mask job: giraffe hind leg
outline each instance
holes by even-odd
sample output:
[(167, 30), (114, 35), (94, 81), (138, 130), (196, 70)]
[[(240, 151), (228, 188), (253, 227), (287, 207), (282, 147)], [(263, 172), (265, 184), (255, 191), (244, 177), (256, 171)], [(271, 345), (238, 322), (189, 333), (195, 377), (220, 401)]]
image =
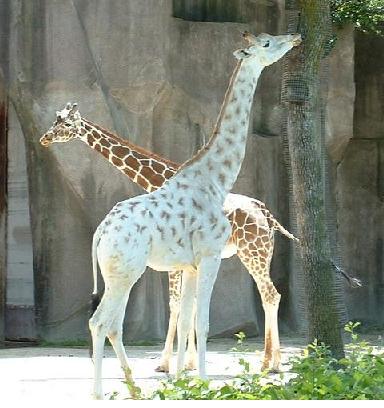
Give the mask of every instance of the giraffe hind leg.
[(262, 370), (266, 370), (271, 369), (270, 372), (278, 372), (279, 370), (281, 358), (280, 353), (280, 347), (278, 327), (278, 312), (280, 297), (280, 293), (279, 295), (271, 282), (270, 284), (274, 292), (273, 299), (263, 299), (263, 306), (265, 314), (265, 340), (264, 359), (263, 363)]
[(122, 300), (124, 295), (121, 290), (115, 290), (109, 289), (104, 295), (96, 311), (89, 321), (89, 325), (92, 337), (94, 370), (94, 378), (93, 397), (96, 399), (103, 399), (102, 384), (102, 361), (103, 357), (105, 340), (111, 324), (110, 317), (114, 315), (114, 310), (117, 310)]
[(180, 307), (180, 301), (181, 283), (182, 271), (171, 271), (168, 273), (169, 283), (169, 293), (170, 301), (169, 299), (170, 314), (166, 339), (164, 347), (162, 352), (160, 361), (159, 365), (154, 371), (161, 372), (169, 372), (170, 361), (172, 354), (174, 341), (179, 313)]
[(124, 373), (127, 386), (130, 393), (133, 399), (140, 399), (141, 393), (140, 388), (136, 386), (133, 380), (131, 370), (128, 363), (128, 358), (124, 346), (122, 337), (123, 333), (123, 323), (125, 312), (126, 306), (128, 301), (129, 293), (127, 293), (121, 304), (117, 314), (110, 327), (109, 331), (107, 335), (110, 342), (120, 363), (122, 369)]
[(278, 371), (280, 364), (280, 346), (278, 326), (278, 309), (281, 296), (276, 289), (270, 277), (270, 263), (273, 251), (273, 240), (270, 240), (270, 246), (259, 252), (258, 248), (253, 245), (249, 245), (250, 250), (240, 251), (238, 253), (239, 258), (253, 278), (256, 283), (260, 294), (265, 315), (265, 333), (264, 358), (262, 366), (262, 370), (268, 370), (272, 365), (272, 371)]
[[(89, 320), (89, 326), (92, 336), (94, 371), (94, 376), (93, 397), (96, 399), (103, 399), (102, 384), (102, 362), (104, 350), (105, 338), (108, 336), (120, 361), (126, 377), (128, 386), (132, 380), (122, 340), (122, 326), (124, 315), (125, 307), (128, 301), (130, 291), (133, 285), (145, 270), (138, 271), (133, 271), (130, 275), (125, 273), (118, 276), (115, 269), (114, 280), (105, 280), (105, 292), (97, 309)], [(132, 398), (136, 397), (136, 389), (132, 387), (131, 392)], [(121, 278), (115, 278), (121, 275)]]

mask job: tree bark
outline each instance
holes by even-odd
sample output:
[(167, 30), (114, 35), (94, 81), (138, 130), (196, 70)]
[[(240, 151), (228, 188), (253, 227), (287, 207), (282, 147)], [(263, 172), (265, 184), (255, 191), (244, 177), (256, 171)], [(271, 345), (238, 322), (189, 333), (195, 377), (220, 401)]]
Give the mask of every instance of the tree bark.
[(321, 64), (331, 32), (329, 9), (329, 1), (298, 0), (296, 4), (288, 3), (299, 13), (298, 27), (290, 27), (290, 31), (300, 31), (303, 39), (301, 46), (291, 52), (286, 61), (284, 74), (283, 99), (285, 98), (287, 113), (287, 131), (292, 173), (293, 200), (297, 217), (297, 231), (301, 241), (300, 250), (303, 272), (305, 304), (307, 308), (308, 328), (308, 341), (318, 340), (329, 346), (334, 356), (341, 357), (344, 353), (337, 302), (334, 271), (331, 259), (331, 251), (326, 220), (324, 158), (323, 150), (324, 144), (321, 122), (321, 104), (320, 81)]

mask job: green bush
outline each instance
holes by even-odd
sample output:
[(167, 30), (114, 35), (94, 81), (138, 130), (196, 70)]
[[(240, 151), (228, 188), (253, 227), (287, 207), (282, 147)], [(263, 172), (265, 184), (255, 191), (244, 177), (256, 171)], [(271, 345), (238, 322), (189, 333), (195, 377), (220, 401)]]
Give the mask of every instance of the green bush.
[(185, 375), (178, 379), (165, 381), (160, 388), (152, 395), (151, 399), (172, 400), (208, 400), (212, 399), (225, 400), (273, 400), (286, 399), (319, 400), (362, 399), (366, 400), (379, 399), (384, 399), (384, 354), (376, 352), (368, 342), (360, 341), (355, 331), (360, 323), (349, 323), (345, 329), (351, 334), (352, 343), (346, 347), (346, 357), (340, 360), (334, 359), (326, 346), (314, 342), (307, 347), (301, 356), (291, 358), (289, 362), (291, 366), (288, 379), (282, 372), (278, 379), (271, 381), (267, 372), (255, 375), (250, 372), (249, 363), (243, 359), (239, 361), (242, 367), (242, 372), (232, 380), (220, 385), (215, 385), (212, 381), (189, 377)]

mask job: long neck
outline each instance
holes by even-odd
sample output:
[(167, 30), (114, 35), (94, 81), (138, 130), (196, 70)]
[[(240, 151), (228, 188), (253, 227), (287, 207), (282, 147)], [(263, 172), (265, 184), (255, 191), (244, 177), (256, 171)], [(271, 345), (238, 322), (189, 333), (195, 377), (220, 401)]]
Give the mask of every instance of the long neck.
[(223, 198), (228, 194), (237, 178), (245, 153), (246, 141), (248, 132), (250, 112), (257, 83), (263, 67), (255, 62), (242, 60), (237, 65), (231, 78), (218, 119), (209, 142), (191, 159), (184, 164), (178, 173), (192, 174), (195, 180), (199, 177), (204, 184), (211, 183), (215, 189), (220, 191)]
[(154, 154), (149, 152), (142, 148), (126, 141), (86, 119), (82, 118), (82, 130), (80, 139), (93, 149), (97, 151), (101, 154), (115, 167), (148, 192), (152, 192), (162, 186), (164, 182), (175, 174), (180, 164), (169, 161)]

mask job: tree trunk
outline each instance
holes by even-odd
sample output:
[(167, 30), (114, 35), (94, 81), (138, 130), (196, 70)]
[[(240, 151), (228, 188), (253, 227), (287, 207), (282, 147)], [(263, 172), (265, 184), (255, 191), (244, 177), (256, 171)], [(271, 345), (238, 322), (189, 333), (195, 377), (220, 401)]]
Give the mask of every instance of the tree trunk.
[(296, 9), (299, 24), (289, 28), (290, 32), (301, 32), (303, 40), (302, 45), (290, 53), (286, 60), (284, 76), (283, 99), (286, 103), (287, 113), (287, 132), (292, 174), (293, 201), (297, 218), (297, 231), (301, 241), (300, 252), (303, 272), (305, 304), (307, 308), (308, 328), (308, 341), (312, 342), (315, 338), (329, 346), (334, 356), (341, 357), (343, 353), (343, 347), (335, 284), (335, 275), (331, 259), (331, 251), (327, 229), (327, 220), (325, 196), (324, 145), (321, 122), (321, 104), (320, 81), (321, 64), (330, 35), (329, 1), (298, 0), (296, 5), (288, 1), (287, 8)]

